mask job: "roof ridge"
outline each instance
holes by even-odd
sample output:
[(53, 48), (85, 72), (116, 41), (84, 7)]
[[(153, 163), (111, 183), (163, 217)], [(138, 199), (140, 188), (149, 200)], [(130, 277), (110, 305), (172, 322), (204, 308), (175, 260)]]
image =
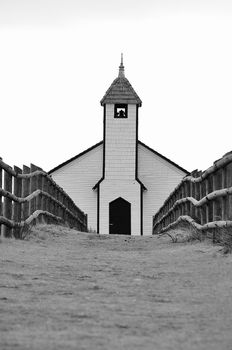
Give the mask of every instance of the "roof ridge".
[[(103, 140), (85, 150), (73, 157), (64, 162), (50, 170), (49, 172), (48, 170), (48, 174), (50, 174), (55, 171), (68, 164), (72, 161), (78, 158), (92, 150), (97, 147), (103, 144)], [(170, 163), (174, 166), (178, 168), (187, 174), (189, 174), (189, 172), (185, 169), (180, 166), (176, 163), (172, 161), (168, 158), (164, 156), (160, 153), (156, 151), (144, 143), (142, 141), (138, 140), (138, 143), (146, 148), (152, 152), (166, 161)]]

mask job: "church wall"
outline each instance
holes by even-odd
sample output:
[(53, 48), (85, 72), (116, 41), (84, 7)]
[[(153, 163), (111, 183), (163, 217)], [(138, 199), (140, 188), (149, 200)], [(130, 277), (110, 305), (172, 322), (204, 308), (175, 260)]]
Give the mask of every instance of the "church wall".
[(56, 170), (52, 173), (52, 177), (67, 193), (73, 200), (81, 210), (88, 214), (88, 227), (96, 231), (97, 231), (97, 191), (93, 191), (92, 188), (99, 180), (102, 176), (102, 155), (103, 147), (104, 146), (100, 145), (95, 148), (89, 151), (85, 154), (79, 157), (68, 164)]
[(100, 185), (100, 225), (99, 232), (102, 234), (109, 234), (109, 203), (119, 197), (121, 197), (131, 203), (131, 235), (141, 235), (140, 212), (140, 186), (137, 181), (131, 181), (117, 180), (119, 181), (104, 180)]
[(122, 179), (126, 180), (129, 179), (133, 180), (135, 177), (135, 160), (136, 138), (136, 104), (128, 104), (128, 118), (114, 118), (114, 104), (106, 104), (106, 121), (105, 154), (105, 179)]
[(143, 192), (143, 234), (148, 235), (152, 234), (152, 216), (156, 213), (168, 196), (180, 182), (181, 180), (186, 174), (182, 171), (157, 155), (142, 145), (140, 143), (138, 146), (138, 176), (140, 180), (146, 186), (147, 190)]
[[(88, 214), (88, 227), (97, 231), (97, 190), (93, 191), (92, 188), (99, 180), (102, 176), (102, 165), (103, 161), (102, 157), (103, 149), (102, 144), (67, 164), (51, 173), (54, 179), (71, 197), (81, 210)], [(152, 217), (162, 205), (164, 201), (185, 175), (185, 173), (173, 165), (163, 159), (142, 145), (138, 143), (138, 178), (141, 180), (148, 190), (143, 192), (143, 235), (150, 235), (152, 232)], [(123, 198), (131, 203), (133, 208), (132, 225), (132, 234), (140, 234), (140, 185), (135, 181), (116, 181), (112, 180), (103, 180), (100, 186), (100, 203), (105, 209), (99, 226), (109, 228), (109, 202), (119, 197)], [(104, 230), (102, 233), (109, 233)], [(104, 202), (101, 200), (105, 197)], [(137, 228), (139, 226), (139, 233)]]

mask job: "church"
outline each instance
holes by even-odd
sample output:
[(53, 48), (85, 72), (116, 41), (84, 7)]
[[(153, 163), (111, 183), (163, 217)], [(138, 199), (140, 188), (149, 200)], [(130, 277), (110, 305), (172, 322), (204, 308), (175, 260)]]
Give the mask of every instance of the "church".
[(184, 169), (138, 140), (138, 130), (139, 112), (142, 102), (125, 75), (123, 61), (121, 57), (118, 76), (112, 83), (100, 102), (103, 109), (103, 140), (81, 153), (52, 169), (49, 173), (52, 177), (68, 194), (80, 209), (88, 215), (88, 230), (104, 234), (152, 235), (152, 217), (162, 205), (165, 200), (188, 172)]

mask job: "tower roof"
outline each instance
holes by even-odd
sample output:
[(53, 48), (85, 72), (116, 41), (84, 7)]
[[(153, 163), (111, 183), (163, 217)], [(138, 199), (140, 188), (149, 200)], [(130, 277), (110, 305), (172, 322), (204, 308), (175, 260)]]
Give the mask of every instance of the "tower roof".
[(120, 103), (125, 104), (136, 104), (140, 106), (142, 105), (142, 101), (141, 100), (131, 85), (128, 79), (126, 78), (124, 72), (123, 57), (121, 54), (121, 63), (119, 67), (119, 72), (118, 76), (113, 82), (105, 94), (101, 101), (101, 105), (103, 105), (107, 103), (110, 104)]

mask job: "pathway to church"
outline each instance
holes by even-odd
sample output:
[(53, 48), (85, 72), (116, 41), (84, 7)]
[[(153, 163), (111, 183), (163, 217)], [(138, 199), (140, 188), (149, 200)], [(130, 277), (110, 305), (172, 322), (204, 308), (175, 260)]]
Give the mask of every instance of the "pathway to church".
[(75, 349), (79, 350), (150, 349), (185, 349), (228, 350), (232, 348), (232, 255), (224, 256), (220, 251), (220, 247), (205, 243), (173, 244), (168, 238), (119, 236), (105, 236), (77, 233), (73, 230), (49, 226), (37, 229), (28, 241), (3, 240), (0, 247), (0, 350), (27, 349)]

